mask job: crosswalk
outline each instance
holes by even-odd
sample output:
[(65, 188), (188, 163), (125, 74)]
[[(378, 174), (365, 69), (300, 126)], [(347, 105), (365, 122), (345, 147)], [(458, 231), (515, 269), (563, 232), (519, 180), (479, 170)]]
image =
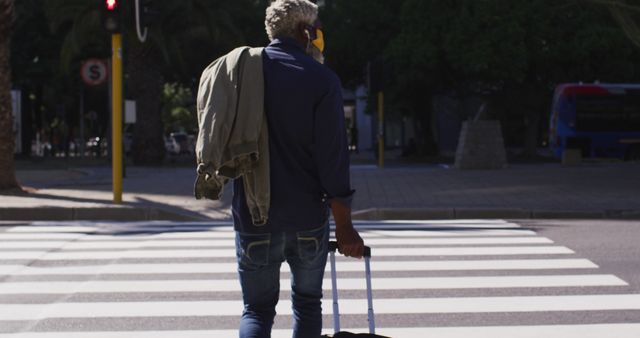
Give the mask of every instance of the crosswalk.
[[(236, 268), (232, 226), (228, 223), (116, 222), (38, 222), (30, 224), (0, 227), (0, 338), (156, 338), (235, 337), (242, 306)], [(614, 275), (602, 272), (598, 265), (573, 250), (514, 223), (502, 220), (453, 220), (449, 221), (403, 221), (359, 222), (356, 226), (373, 252), (372, 269), (377, 333), (393, 337), (545, 337), (550, 338), (640, 337), (640, 323), (628, 323), (624, 314), (628, 311), (640, 311), (640, 294), (632, 293), (627, 282)], [(337, 266), (342, 329), (365, 333), (367, 310), (363, 262), (338, 256)], [(282, 269), (281, 294), (273, 337), (290, 337), (291, 315), (289, 270), (285, 263)], [(330, 280), (325, 280), (324, 327), (331, 334)]]

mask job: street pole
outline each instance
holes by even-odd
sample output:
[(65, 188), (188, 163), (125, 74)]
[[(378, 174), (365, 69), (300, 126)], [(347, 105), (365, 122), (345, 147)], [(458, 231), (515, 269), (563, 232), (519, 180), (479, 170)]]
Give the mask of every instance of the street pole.
[(381, 90), (378, 94), (378, 164), (379, 168), (384, 168), (384, 95)]
[(140, 42), (144, 43), (146, 40), (148, 30), (147, 27), (144, 27), (144, 31), (141, 30), (140, 19), (141, 19), (140, 10), (140, 6), (139, 1), (141, 0), (135, 0), (135, 4), (136, 22), (136, 31)]
[(122, 37), (120, 33), (114, 33), (112, 36), (112, 77), (112, 148), (112, 161), (113, 183), (113, 203), (118, 204), (122, 203), (123, 152), (122, 133), (122, 109), (123, 105), (122, 72)]

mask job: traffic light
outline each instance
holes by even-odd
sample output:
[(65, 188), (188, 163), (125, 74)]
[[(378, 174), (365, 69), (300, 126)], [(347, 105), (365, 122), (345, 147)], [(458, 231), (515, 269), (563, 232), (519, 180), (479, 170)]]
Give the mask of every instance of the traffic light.
[(118, 6), (118, 1), (116, 0), (106, 0), (105, 2), (106, 8), (107, 10), (112, 11), (116, 10)]
[(103, 23), (106, 30), (112, 33), (119, 32), (121, 27), (121, 12), (122, 0), (101, 0), (102, 4), (102, 9)]

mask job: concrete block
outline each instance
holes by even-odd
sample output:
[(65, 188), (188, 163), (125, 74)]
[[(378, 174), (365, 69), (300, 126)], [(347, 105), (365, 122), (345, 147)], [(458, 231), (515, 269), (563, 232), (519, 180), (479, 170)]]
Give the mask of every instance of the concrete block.
[(501, 169), (507, 167), (506, 152), (501, 129), (500, 122), (495, 120), (482, 120), (478, 121), (467, 121), (463, 123), (455, 158), (455, 167), (459, 169)]
[(562, 155), (562, 164), (567, 166), (578, 165), (582, 162), (582, 151), (579, 149), (565, 149)]

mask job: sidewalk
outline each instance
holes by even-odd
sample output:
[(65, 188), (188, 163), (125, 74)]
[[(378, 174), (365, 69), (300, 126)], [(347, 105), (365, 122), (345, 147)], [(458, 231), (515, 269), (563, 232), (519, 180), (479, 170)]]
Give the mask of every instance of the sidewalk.
[[(538, 218), (640, 218), (640, 163), (616, 163), (584, 164), (573, 167), (564, 167), (558, 164), (531, 164), (513, 165), (503, 170), (462, 171), (442, 165), (401, 164), (393, 161), (384, 169), (356, 160), (352, 166), (352, 184), (357, 191), (353, 206), (355, 218), (366, 219), (504, 218), (515, 219)], [(196, 170), (190, 167), (164, 167), (158, 168), (128, 167), (124, 181), (124, 204), (112, 205), (111, 167), (97, 167), (62, 169), (26, 168), (16, 172), (22, 185), (32, 188), (33, 193), (10, 196), (0, 194), (0, 220), (66, 220), (75, 219), (98, 220), (136, 220), (159, 219), (182, 220), (213, 220), (230, 219), (231, 186), (227, 184), (222, 201), (194, 200), (192, 189)]]

